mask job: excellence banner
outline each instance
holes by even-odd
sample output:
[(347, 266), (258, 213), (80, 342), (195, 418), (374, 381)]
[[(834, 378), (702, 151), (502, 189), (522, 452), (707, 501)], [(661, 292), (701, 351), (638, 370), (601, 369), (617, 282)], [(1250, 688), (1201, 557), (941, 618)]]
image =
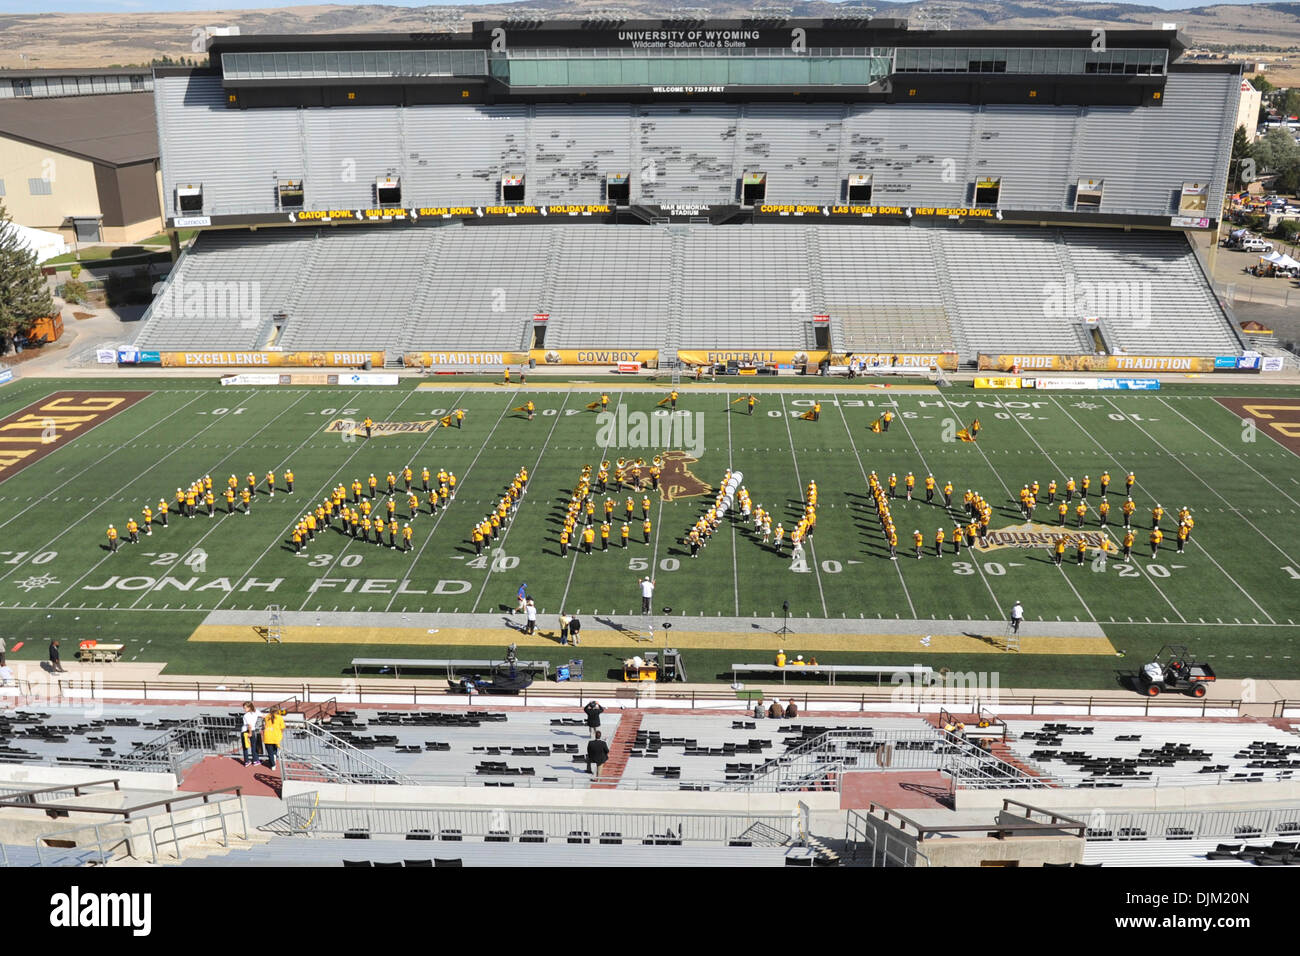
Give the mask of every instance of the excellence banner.
[(287, 367), (319, 368), (332, 367), (362, 367), (368, 362), (382, 368), (385, 360), (385, 352), (338, 352), (300, 351), (290, 352), (268, 351), (197, 351), (193, 352), (160, 352), (162, 367), (249, 367), (260, 368)]

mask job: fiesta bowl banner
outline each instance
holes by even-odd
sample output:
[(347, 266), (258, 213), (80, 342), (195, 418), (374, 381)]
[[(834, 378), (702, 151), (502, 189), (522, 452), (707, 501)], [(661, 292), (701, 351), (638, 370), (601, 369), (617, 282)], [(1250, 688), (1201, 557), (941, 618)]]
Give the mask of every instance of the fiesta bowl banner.
[(307, 367), (311, 368), (364, 366), (366, 362), (382, 367), (385, 360), (385, 352), (318, 352), (238, 351), (234, 352), (214, 351), (197, 351), (193, 352), (162, 352), (160, 356), (163, 367)]
[(978, 355), (978, 369), (982, 371), (997, 371), (1008, 372), (1015, 368), (1025, 371), (1168, 372), (1210, 373), (1216, 370), (1214, 357), (1193, 356), (1085, 355), (1013, 354), (982, 354)]
[(540, 365), (558, 366), (563, 365), (617, 365), (621, 363), (637, 363), (645, 367), (657, 367), (659, 356), (658, 350), (618, 349), (532, 349), (528, 356)]
[(954, 371), (957, 367), (957, 354), (953, 352), (927, 353), (872, 353), (868, 352), (832, 353), (825, 350), (792, 351), (784, 350), (712, 350), (687, 350), (676, 353), (679, 361), (693, 365), (725, 364), (734, 361), (742, 364), (791, 365), (818, 364), (829, 358), (834, 366), (848, 366), (851, 359), (856, 360), (865, 372), (874, 367), (937, 368)]
[(498, 368), (528, 364), (529, 353), (520, 351), (508, 352), (440, 351), (430, 352), (409, 352), (404, 355), (404, 366), (408, 368), (467, 366), (482, 366)]

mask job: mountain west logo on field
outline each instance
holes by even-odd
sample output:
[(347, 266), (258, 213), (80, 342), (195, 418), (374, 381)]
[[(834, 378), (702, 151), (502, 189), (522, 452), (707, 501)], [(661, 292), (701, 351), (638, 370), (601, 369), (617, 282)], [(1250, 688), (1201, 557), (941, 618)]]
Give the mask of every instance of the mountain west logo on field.
[[(406, 422), (374, 422), (371, 435), (378, 437), (407, 434), (424, 434), (439, 426), (440, 419)], [(361, 422), (348, 419), (336, 419), (325, 426), (326, 433), (341, 433), (364, 438), (366, 431)]]
[(1068, 549), (1074, 549), (1081, 537), (1087, 548), (1111, 554), (1119, 552), (1115, 542), (1106, 532), (1066, 528), (1031, 522), (1025, 523), (991, 531), (985, 536), (978, 538), (974, 549), (980, 552), (989, 552), (1005, 548), (1041, 548), (1053, 550), (1058, 537), (1065, 536)]
[[(671, 501), (680, 498), (692, 497), (712, 494), (713, 487), (701, 480), (691, 472), (689, 466), (700, 460), (684, 451), (667, 451), (660, 455), (661, 462), (660, 493), (664, 500)], [(636, 482), (638, 489), (650, 488), (650, 480), (649, 471), (651, 466), (648, 462), (642, 465), (635, 464), (627, 470)]]

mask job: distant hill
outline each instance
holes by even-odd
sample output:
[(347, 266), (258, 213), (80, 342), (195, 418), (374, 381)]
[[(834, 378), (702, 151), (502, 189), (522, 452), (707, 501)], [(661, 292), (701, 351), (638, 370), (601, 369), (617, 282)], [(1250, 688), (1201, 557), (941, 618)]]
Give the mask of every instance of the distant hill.
[[(563, 0), (527, 1), (465, 8), (466, 19), (448, 22), (446, 7), (320, 5), (258, 10), (108, 14), (38, 14), (0, 15), (0, 68), (39, 67), (91, 67), (146, 63), (157, 57), (193, 57), (192, 38), (195, 27), (238, 25), (245, 34), (314, 34), (338, 32), (425, 32), (430, 30), (467, 29), (472, 19), (490, 19), (523, 5), (551, 16), (581, 18), (585, 10), (609, 7), (608, 1), (570, 2)], [(1293, 50), (1300, 65), (1300, 3), (1221, 4), (1173, 11), (1120, 3), (1077, 3), (1060, 0), (977, 0), (953, 5), (952, 28), (1146, 28), (1157, 22), (1176, 22), (1194, 44), (1225, 45), (1236, 51)], [(821, 2), (791, 3), (791, 16), (820, 17), (846, 10), (842, 5)], [(875, 0), (875, 16), (911, 18), (924, 3), (897, 3)], [(640, 0), (624, 0), (616, 5), (644, 18), (652, 18), (668, 5)], [(723, 3), (706, 5), (713, 17), (752, 16), (751, 5)]]

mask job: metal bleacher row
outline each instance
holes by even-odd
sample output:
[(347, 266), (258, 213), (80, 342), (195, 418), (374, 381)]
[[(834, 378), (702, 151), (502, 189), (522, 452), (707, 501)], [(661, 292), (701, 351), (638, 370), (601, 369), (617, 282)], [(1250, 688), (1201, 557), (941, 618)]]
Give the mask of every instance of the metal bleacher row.
[(474, 349), (509, 351), (530, 347), (534, 313), (547, 312), (547, 348), (738, 348), (805, 349), (814, 346), (812, 316), (831, 315), (831, 346), (838, 351), (928, 351), (954, 349), (968, 362), (979, 352), (1090, 354), (1095, 348), (1081, 320), (1091, 290), (1119, 290), (1123, 295), (1100, 299), (1100, 326), (1111, 348), (1137, 354), (1223, 354), (1237, 351), (1234, 335), (1183, 236), (1012, 226), (959, 228), (800, 225), (690, 226), (657, 227), (589, 225), (416, 228), (302, 228), (202, 234), (179, 262), (145, 319), (135, 344), (146, 349), (383, 349), (394, 355), (413, 350)]

